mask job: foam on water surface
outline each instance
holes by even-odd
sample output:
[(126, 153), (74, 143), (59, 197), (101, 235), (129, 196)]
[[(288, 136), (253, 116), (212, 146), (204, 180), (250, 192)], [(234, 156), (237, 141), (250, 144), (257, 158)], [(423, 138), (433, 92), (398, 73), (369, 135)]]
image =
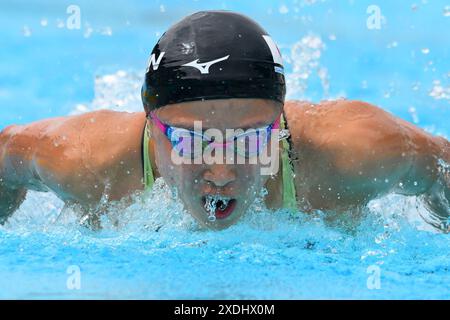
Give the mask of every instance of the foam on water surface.
[[(273, 212), (264, 208), (260, 201), (256, 201), (238, 224), (219, 232), (204, 230), (187, 214), (162, 179), (158, 179), (153, 190), (147, 193), (137, 194), (132, 205), (125, 209), (116, 203), (102, 219), (103, 230), (93, 231), (79, 225), (79, 218), (70, 210), (61, 211), (64, 204), (53, 195), (31, 192), (17, 214), (0, 231), (0, 297), (35, 298), (63, 298), (86, 297), (111, 298), (320, 298), (448, 298), (450, 293), (448, 248), (450, 239), (447, 235), (420, 230), (420, 219), (410, 219), (418, 209), (414, 199), (394, 196), (371, 202), (368, 211), (368, 217), (351, 233), (324, 225), (320, 216), (312, 216), (280, 210)], [(67, 268), (74, 265), (81, 270), (81, 290), (67, 290)], [(367, 283), (374, 266), (380, 270), (380, 289), (369, 290)]]

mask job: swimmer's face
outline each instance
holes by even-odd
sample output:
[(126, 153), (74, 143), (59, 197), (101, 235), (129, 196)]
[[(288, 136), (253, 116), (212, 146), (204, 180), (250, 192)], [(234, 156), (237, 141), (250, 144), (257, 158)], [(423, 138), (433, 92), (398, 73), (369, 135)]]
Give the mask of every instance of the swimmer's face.
[[(229, 227), (239, 219), (260, 193), (269, 176), (261, 174), (262, 165), (257, 155), (256, 164), (250, 164), (248, 159), (244, 164), (238, 164), (232, 151), (227, 154), (224, 149), (222, 163), (209, 164), (205, 161), (208, 156), (204, 154), (196, 161), (192, 160), (187, 163), (180, 164), (181, 158), (175, 158), (172, 145), (168, 138), (154, 125), (152, 125), (152, 135), (155, 139), (155, 154), (158, 170), (163, 178), (171, 187), (175, 187), (188, 212), (203, 226), (214, 229), (221, 229)], [(165, 124), (176, 127), (194, 130), (194, 121), (201, 121), (203, 131), (210, 128), (218, 129), (226, 137), (226, 129), (241, 129), (245, 131), (250, 128), (256, 129), (272, 124), (282, 111), (282, 104), (274, 101), (262, 99), (220, 99), (179, 103), (168, 105), (156, 111), (157, 117)], [(205, 208), (205, 203), (214, 195), (225, 200), (215, 203), (224, 210), (216, 212), (216, 220), (212, 222), (208, 220), (209, 213)], [(266, 147), (271, 151), (271, 141)]]

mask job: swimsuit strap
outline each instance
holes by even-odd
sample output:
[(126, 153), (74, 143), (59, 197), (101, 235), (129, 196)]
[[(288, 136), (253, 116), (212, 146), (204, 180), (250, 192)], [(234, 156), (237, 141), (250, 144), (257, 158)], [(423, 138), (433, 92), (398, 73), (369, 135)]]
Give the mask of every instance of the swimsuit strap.
[(150, 134), (148, 126), (148, 122), (146, 121), (143, 140), (143, 158), (144, 180), (144, 186), (145, 190), (151, 189), (154, 183), (154, 176), (150, 157), (149, 150), (149, 134)]
[[(294, 181), (294, 174), (291, 162), (289, 158), (289, 151), (290, 147), (287, 139), (282, 139), (282, 152), (281, 156), (282, 166), (282, 185), (283, 183), (282, 196), (283, 208), (294, 210), (297, 210), (296, 191)], [(154, 183), (154, 176), (148, 147), (149, 143), (149, 131), (148, 124), (146, 121), (143, 140), (143, 155), (144, 177), (144, 185), (146, 190), (151, 189)], [(281, 115), (280, 123), (282, 129), (286, 129), (286, 123), (283, 115)]]
[[(281, 156), (282, 166), (282, 185), (283, 183), (282, 196), (283, 207), (291, 210), (297, 210), (296, 188), (294, 182), (294, 173), (291, 161), (289, 157), (290, 146), (288, 141), (286, 137), (285, 139), (282, 139), (282, 152)], [(282, 113), (280, 122), (282, 130), (287, 130), (286, 122)]]

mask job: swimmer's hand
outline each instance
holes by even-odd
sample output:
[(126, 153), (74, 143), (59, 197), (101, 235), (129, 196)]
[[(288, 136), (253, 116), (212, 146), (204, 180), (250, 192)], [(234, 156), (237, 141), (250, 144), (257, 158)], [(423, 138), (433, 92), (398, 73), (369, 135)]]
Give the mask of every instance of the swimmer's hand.
[(440, 151), (437, 157), (435, 172), (436, 172), (436, 178), (433, 184), (422, 196), (425, 204), (430, 210), (431, 215), (427, 217), (423, 217), (425, 220), (436, 228), (446, 233), (450, 233), (450, 142), (443, 138), (436, 138)]
[(16, 189), (11, 189), (7, 188), (4, 184), (0, 183), (0, 224), (4, 224), (8, 217), (12, 215), (20, 206), (24, 200), (27, 192), (26, 188)]
[(5, 160), (7, 152), (6, 147), (9, 141), (9, 137), (5, 128), (0, 134), (0, 225), (5, 223), (8, 217), (10, 217), (18, 208), (24, 200), (28, 189), (21, 187), (13, 187), (7, 183), (5, 176)]

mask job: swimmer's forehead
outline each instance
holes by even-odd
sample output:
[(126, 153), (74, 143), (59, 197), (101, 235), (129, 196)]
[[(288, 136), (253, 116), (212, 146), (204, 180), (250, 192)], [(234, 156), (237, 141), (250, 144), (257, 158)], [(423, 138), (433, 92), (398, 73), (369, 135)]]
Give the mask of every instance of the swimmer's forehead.
[(282, 110), (282, 103), (275, 101), (264, 99), (219, 99), (215, 100), (210, 100), (186, 102), (164, 106), (156, 112), (157, 116), (165, 123), (169, 124), (176, 127), (187, 128), (194, 128), (194, 121), (202, 121), (202, 125), (203, 129), (214, 128), (220, 129), (237, 128), (245, 129), (252, 128), (256, 128), (267, 125), (273, 122)]

